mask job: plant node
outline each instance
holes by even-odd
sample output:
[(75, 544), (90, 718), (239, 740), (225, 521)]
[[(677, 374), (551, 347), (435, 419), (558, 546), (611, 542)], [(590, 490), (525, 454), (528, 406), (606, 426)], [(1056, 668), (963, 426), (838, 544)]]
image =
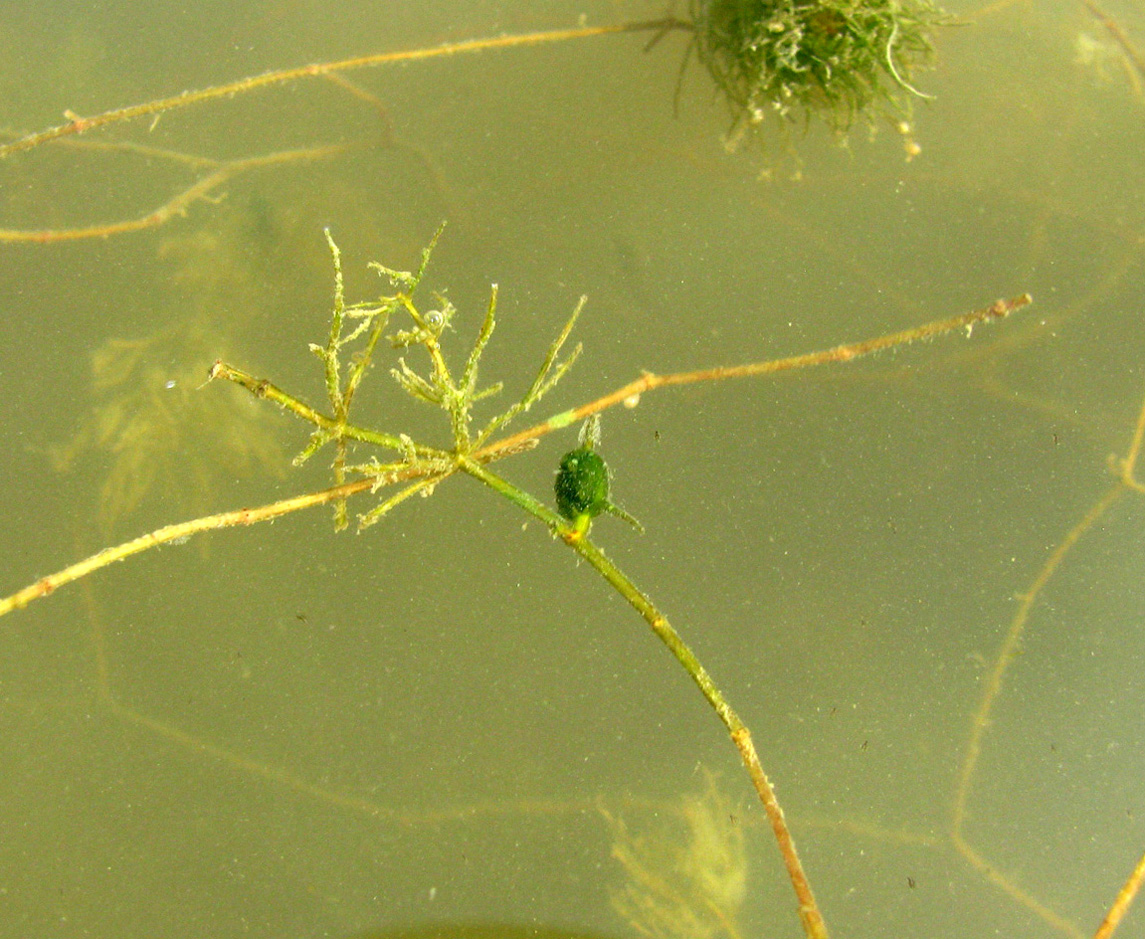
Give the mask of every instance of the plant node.
[[(458, 311), (442, 294), (435, 294), (436, 308), (423, 311), (413, 300), (441, 231), (440, 227), (426, 248), (417, 272), (398, 271), (373, 262), (370, 267), (388, 280), (397, 293), (350, 305), (345, 303), (340, 251), (327, 230), (326, 237), (334, 265), (334, 299), (328, 338), (324, 345), (310, 344), (310, 349), (322, 362), (330, 411), (324, 414), (264, 380), (258, 379), (222, 362), (215, 362), (210, 378), (225, 377), (274, 402), (315, 426), (308, 443), (294, 461), (299, 465), (329, 443), (335, 448), (333, 464), (335, 486), (346, 484), (348, 474), (370, 480), (372, 492), (405, 482), (405, 486), (359, 517), (359, 529), (370, 526), (414, 494), (429, 496), (439, 482), (471, 463), (467, 456), (481, 447), (491, 435), (534, 404), (563, 377), (580, 353), (579, 343), (563, 362), (557, 359), (583, 305), (583, 296), (548, 352), (529, 390), (506, 410), (492, 417), (478, 434), (471, 431), (473, 405), (502, 391), (502, 382), (478, 387), (479, 364), (496, 324), (497, 285), (493, 285), (484, 320), (459, 376), (451, 368), (440, 343)], [(444, 410), (449, 416), (454, 445), (448, 449), (419, 444), (406, 433), (383, 432), (351, 423), (349, 412), (356, 393), (371, 364), (378, 342), (394, 317), (408, 317), (411, 325), (386, 336), (393, 347), (412, 355), (420, 348), (429, 358), (428, 366), (418, 370), (401, 356), (389, 373), (410, 396)], [(372, 455), (367, 462), (347, 463), (350, 447), (363, 444), (387, 449), (397, 456), (386, 461)], [(482, 459), (482, 463), (531, 448), (537, 441), (526, 440)], [(344, 496), (334, 501), (336, 528), (348, 523)]]

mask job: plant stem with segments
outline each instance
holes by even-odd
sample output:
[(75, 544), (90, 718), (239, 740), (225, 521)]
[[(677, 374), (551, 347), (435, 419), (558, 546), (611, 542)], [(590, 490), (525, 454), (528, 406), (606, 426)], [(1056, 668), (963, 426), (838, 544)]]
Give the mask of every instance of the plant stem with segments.
[(731, 736), (766, 812), (798, 900), (800, 917), (807, 939), (827, 939), (828, 932), (796, 850), (794, 842), (773, 788), (759, 760), (749, 730), (721, 692), (692, 650), (648, 597), (579, 529), (568, 523), (550, 508), (472, 459), (464, 458), (459, 463), (460, 469), (483, 482), (543, 522), (559, 537), (599, 572), (646, 621), (692, 678)]

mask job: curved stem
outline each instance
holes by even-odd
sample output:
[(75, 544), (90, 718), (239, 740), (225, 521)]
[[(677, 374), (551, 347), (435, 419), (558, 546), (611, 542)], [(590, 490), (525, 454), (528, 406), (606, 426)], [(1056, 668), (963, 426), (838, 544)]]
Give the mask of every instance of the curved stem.
[[(71, 228), (49, 229), (14, 229), (0, 228), (0, 243), (22, 243), (45, 244), (87, 239), (101, 238), (158, 227), (175, 217), (186, 214), (193, 203), (211, 198), (211, 193), (239, 174), (252, 170), (293, 162), (324, 159), (343, 153), (349, 149), (349, 144), (336, 144), (311, 148), (285, 151), (223, 163), (160, 206), (138, 217), (114, 222)], [(196, 157), (152, 151), (156, 155), (196, 162)], [(133, 147), (123, 144), (117, 148), (127, 150), (134, 149), (146, 154), (149, 148)], [(215, 161), (197, 161), (201, 163), (215, 163)]]
[(1132, 902), (1145, 879), (1145, 855), (1143, 855), (1120, 890), (1114, 902), (1095, 935), (1093, 939), (1110, 939), (1127, 912)]
[(724, 725), (739, 753), (766, 812), (798, 900), (800, 918), (807, 939), (827, 939), (827, 929), (798, 856), (794, 842), (773, 788), (759, 760), (749, 730), (724, 696), (692, 650), (653, 603), (602, 551), (577, 529), (569, 526), (552, 509), (471, 459), (460, 462), (460, 468), (508, 498), (526, 511), (543, 521), (575, 551), (599, 572), (604, 578), (646, 621), (691, 677)]

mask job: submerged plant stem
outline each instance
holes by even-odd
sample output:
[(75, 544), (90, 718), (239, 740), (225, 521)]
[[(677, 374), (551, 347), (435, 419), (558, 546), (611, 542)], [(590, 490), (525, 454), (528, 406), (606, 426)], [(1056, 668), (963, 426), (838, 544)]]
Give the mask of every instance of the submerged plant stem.
[[(0, 243), (22, 243), (45, 244), (87, 239), (101, 238), (158, 227), (175, 217), (184, 215), (195, 202), (212, 198), (212, 193), (238, 175), (252, 170), (294, 162), (326, 159), (347, 152), (349, 145), (336, 144), (298, 150), (290, 150), (218, 164), (214, 161), (208, 161), (215, 169), (174, 196), (162, 205), (139, 217), (115, 222), (72, 228), (27, 230), (0, 228)], [(188, 160), (184, 154), (174, 155)]]
[(629, 580), (625, 574), (586, 537), (568, 540), (571, 547), (594, 567), (642, 616), (692, 678), (727, 730), (741, 757), (767, 815), (799, 904), (799, 913), (805, 935), (810, 939), (827, 939), (827, 929), (798, 856), (794, 842), (773, 788), (760, 762), (749, 730), (721, 692), (689, 646), (647, 596)]
[(274, 519), (299, 510), (329, 503), (372, 487), (373, 480), (364, 479), (326, 490), (294, 497), (259, 507), (217, 514), (166, 526), (113, 547), (106, 548), (89, 557), (55, 573), (44, 577), (0, 601), (0, 615), (25, 607), (32, 601), (47, 596), (60, 587), (78, 580), (100, 569), (144, 551), (167, 544), (181, 543), (192, 535), (207, 531), (253, 524)]
[[(402, 441), (396, 436), (354, 426), (321, 413), (268, 381), (251, 375), (222, 361), (216, 361), (208, 372), (208, 380), (223, 379), (231, 381), (245, 388), (257, 397), (267, 400), (324, 430), (337, 431), (346, 438), (395, 450), (402, 450)], [(427, 456), (440, 457), (446, 452), (420, 446), (417, 451)]]
[(267, 72), (228, 83), (191, 91), (85, 117), (66, 112), (69, 122), (21, 138), (0, 146), (0, 158), (36, 147), (47, 142), (106, 126), (143, 117), (150, 117), (208, 101), (228, 98), (257, 89), (349, 70), (514, 47), (551, 43), (620, 33), (691, 28), (689, 23), (669, 17), (657, 20), (553, 30), (448, 43), (432, 47), (364, 55), (332, 62), (318, 63)]
[(807, 939), (827, 939), (827, 929), (800, 861), (782, 809), (759, 759), (749, 730), (724, 696), (690, 647), (648, 597), (587, 537), (538, 500), (472, 460), (464, 460), (460, 468), (485, 483), (545, 523), (596, 570), (645, 620), (694, 681), (727, 730), (743, 761), (769, 820), (799, 904), (799, 914)]
[[(833, 362), (848, 361), (867, 354), (1001, 318), (1032, 302), (1028, 294), (1006, 301), (1001, 300), (986, 308), (877, 338), (807, 354), (743, 365), (664, 375), (645, 373), (640, 379), (580, 407), (561, 412), (541, 424), (489, 444), (470, 454), (467, 463), (483, 465), (528, 449), (538, 438), (653, 389), (674, 385), (769, 374)], [(205, 531), (251, 524), (314, 506), (328, 504), (375, 487), (375, 479), (369, 478), (256, 508), (223, 513), (165, 527), (100, 552), (43, 578), (0, 600), (0, 616), (53, 592), (59, 587), (140, 552)], [(322, 428), (335, 423), (271, 384), (219, 362), (212, 368), (212, 377), (227, 378)], [(399, 438), (345, 426), (340, 429), (344, 436), (390, 447)], [(441, 471), (439, 464), (423, 470), (413, 466), (393, 476), (394, 483)], [(446, 453), (426, 448), (427, 456), (436, 457)], [(533, 498), (532, 502), (545, 511), (551, 511)]]
[(1010, 299), (999, 299), (990, 306), (878, 337), (814, 352), (752, 363), (661, 375), (646, 371), (640, 378), (583, 406), (554, 415), (545, 422), (501, 439), (478, 450), (474, 455), (484, 459), (520, 445), (524, 440), (537, 438), (566, 427), (619, 404), (638, 401), (642, 394), (662, 387), (767, 375), (831, 363), (846, 362), (881, 351), (910, 344), (960, 330), (966, 330), (968, 335), (976, 325), (1002, 319), (1033, 302), (1031, 295), (1027, 293)]

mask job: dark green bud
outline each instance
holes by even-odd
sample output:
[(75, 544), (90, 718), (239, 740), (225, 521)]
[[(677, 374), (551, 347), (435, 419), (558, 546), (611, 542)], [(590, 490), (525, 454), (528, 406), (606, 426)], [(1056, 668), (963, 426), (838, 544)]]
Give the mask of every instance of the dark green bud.
[(589, 445), (585, 444), (565, 454), (561, 461), (554, 487), (557, 509), (564, 518), (573, 521), (582, 516), (594, 518), (612, 507), (608, 501), (609, 489), (609, 473), (605, 462)]

